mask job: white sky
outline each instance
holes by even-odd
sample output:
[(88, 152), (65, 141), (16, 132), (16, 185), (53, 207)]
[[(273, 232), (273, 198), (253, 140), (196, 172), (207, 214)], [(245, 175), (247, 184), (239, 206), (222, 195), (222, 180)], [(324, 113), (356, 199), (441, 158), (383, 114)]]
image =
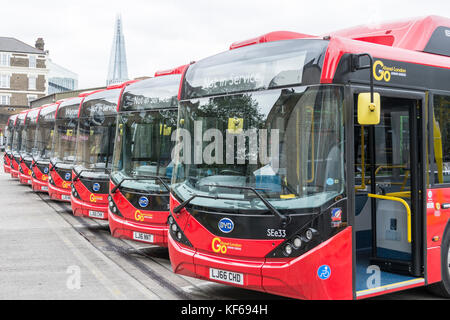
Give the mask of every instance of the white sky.
[(37, 37), (44, 37), (45, 49), (49, 50), (52, 61), (78, 74), (79, 78), (79, 89), (105, 85), (110, 52), (113, 38), (115, 18), (118, 12), (122, 15), (128, 66), (129, 77), (152, 76), (155, 71), (179, 66), (227, 50), (232, 42), (254, 37), (271, 31), (286, 30), (318, 35), (356, 25), (408, 18), (433, 14), (450, 18), (450, 0), (334, 0), (312, 0), (308, 1), (294, 0), (167, 0), (163, 1), (149, 0), (77, 0), (73, 1), (53, 0), (31, 0), (9, 1), (3, 0), (0, 23), (1, 36), (14, 37), (34, 46)]

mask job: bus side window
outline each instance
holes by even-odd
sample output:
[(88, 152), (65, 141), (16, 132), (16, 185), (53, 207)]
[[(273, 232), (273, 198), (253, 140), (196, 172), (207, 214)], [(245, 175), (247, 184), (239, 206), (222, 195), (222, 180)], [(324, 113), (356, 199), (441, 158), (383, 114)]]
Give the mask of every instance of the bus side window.
[(433, 104), (434, 104), (433, 125), (432, 123), (433, 131), (433, 141), (434, 159), (432, 172), (434, 173), (434, 183), (439, 184), (450, 183), (450, 96), (438, 95), (434, 95)]

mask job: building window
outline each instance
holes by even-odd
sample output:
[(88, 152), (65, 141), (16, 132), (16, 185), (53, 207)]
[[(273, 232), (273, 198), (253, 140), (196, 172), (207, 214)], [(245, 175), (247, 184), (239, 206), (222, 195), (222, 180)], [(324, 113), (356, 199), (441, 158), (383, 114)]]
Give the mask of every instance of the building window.
[(1, 74), (0, 77), (0, 88), (10, 88), (10, 75), (8, 74)]
[(28, 81), (28, 89), (31, 90), (36, 90), (36, 77), (34, 76), (29, 76)]
[(37, 99), (37, 95), (27, 95), (28, 103), (29, 106), (31, 106), (31, 103), (32, 101)]
[(0, 65), (3, 66), (10, 66), (10, 54), (8, 53), (0, 53)]
[(0, 105), (9, 105), (10, 103), (10, 96), (8, 95), (0, 95)]
[(36, 68), (36, 56), (32, 55), (30, 55), (29, 58), (29, 67), (32, 68)]

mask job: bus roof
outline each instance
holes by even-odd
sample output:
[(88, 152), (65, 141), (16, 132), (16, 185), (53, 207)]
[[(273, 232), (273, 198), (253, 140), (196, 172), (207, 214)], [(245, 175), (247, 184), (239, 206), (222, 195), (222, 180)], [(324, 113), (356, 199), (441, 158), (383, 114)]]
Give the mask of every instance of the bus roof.
[(235, 42), (231, 44), (229, 49), (231, 50), (246, 46), (255, 44), (275, 41), (293, 39), (311, 38), (315, 38), (316, 36), (294, 32), (288, 31), (275, 31), (257, 37), (241, 41)]
[(409, 50), (403, 48), (393, 47), (372, 43), (354, 40), (338, 36), (332, 36), (330, 40), (325, 57), (321, 77), (321, 83), (332, 83), (339, 63), (343, 55), (349, 53), (359, 54), (360, 53), (368, 53), (375, 58), (408, 63), (439, 68), (450, 69), (450, 57)]
[(157, 71), (155, 72), (154, 77), (169, 75), (180, 74), (182, 74), (189, 65), (190, 64), (186, 64), (175, 68), (164, 70)]
[(351, 39), (411, 50), (450, 56), (450, 19), (443, 17), (431, 15), (432, 16), (419, 17), (395, 21), (387, 22), (375, 25), (361, 25), (337, 31), (331, 33), (331, 36), (339, 36)]

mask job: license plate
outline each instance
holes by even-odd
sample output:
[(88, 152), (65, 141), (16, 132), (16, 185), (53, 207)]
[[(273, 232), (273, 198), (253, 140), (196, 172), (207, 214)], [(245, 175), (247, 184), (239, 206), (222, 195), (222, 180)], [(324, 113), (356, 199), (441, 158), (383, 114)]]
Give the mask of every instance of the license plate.
[(48, 191), (48, 186), (41, 186), (41, 190), (44, 191)]
[(99, 211), (95, 211), (89, 210), (89, 217), (98, 218), (104, 218), (104, 212)]
[(218, 269), (210, 268), (210, 279), (215, 280), (217, 280), (230, 283), (242, 285), (244, 284), (244, 275), (241, 273), (239, 273), (223, 270)]
[(67, 200), (70, 201), (71, 199), (71, 197), (67, 195), (61, 195), (61, 199), (63, 200)]
[(137, 232), (133, 232), (133, 239), (136, 240), (142, 241), (150, 243), (154, 243), (153, 236), (154, 235), (148, 234)]

